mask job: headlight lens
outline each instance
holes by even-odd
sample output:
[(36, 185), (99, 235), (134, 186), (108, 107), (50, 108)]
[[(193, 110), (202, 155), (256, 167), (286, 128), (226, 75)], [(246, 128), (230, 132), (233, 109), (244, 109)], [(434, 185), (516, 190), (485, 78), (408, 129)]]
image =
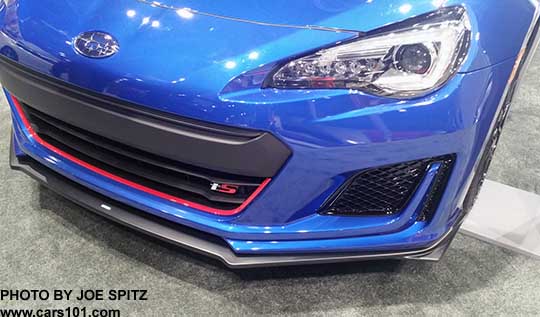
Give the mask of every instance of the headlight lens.
[(389, 27), (353, 41), (330, 48), (321, 50), (313, 54), (289, 62), (273, 73), (267, 82), (267, 87), (282, 88), (340, 88), (361, 90), (378, 95), (405, 98), (416, 97), (430, 92), (440, 87), (450, 79), (459, 69), (466, 57), (470, 43), (471, 31), (469, 19), (464, 8), (460, 7), (443, 8), (424, 16)]

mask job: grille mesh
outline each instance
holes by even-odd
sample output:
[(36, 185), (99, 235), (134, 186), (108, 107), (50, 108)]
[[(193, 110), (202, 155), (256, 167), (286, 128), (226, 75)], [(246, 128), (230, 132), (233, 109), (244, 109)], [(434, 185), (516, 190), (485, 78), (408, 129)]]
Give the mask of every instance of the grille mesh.
[[(338, 193), (334, 198), (330, 200), (330, 204), (324, 209), (322, 213), (336, 215), (391, 215), (401, 211), (406, 205), (413, 195), (424, 176), (429, 166), (435, 162), (443, 162), (445, 167), (452, 161), (451, 156), (439, 157), (414, 161), (370, 169), (362, 171), (352, 178)], [(436, 186), (438, 191), (444, 190), (444, 186)], [(440, 172), (446, 173), (449, 169), (447, 168)]]
[[(23, 104), (23, 109), (33, 128), (43, 140), (61, 150), (83, 161), (124, 179), (157, 191), (206, 206), (223, 210), (231, 210), (240, 206), (262, 183), (263, 179), (257, 178), (226, 174), (196, 167), (167, 159), (108, 139), (76, 127), (38, 111), (27, 104)], [(233, 194), (225, 194), (211, 190), (212, 183), (233, 185), (237, 186), (237, 192)]]

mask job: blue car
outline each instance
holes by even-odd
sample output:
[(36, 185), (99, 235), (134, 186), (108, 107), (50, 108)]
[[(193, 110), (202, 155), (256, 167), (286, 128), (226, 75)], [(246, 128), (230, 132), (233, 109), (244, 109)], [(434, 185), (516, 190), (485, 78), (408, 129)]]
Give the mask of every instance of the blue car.
[(219, 260), (233, 268), (382, 259), (440, 260), (474, 202), (493, 154), (519, 80), (537, 44), (539, 8), (538, 0), (295, 0), (252, 1), (138, 0), (1, 0), (0, 5), (0, 79), (13, 115), (10, 164), (62, 195), (95, 212), (134, 229)]

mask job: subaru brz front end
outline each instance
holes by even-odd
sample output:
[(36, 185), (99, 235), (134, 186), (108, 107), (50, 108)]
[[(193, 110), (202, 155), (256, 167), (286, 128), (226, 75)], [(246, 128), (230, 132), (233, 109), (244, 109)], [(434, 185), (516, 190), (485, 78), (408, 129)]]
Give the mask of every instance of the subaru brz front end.
[(539, 5), (536, 0), (467, 0), (257, 1), (246, 3), (237, 1), (57, 0), (3, 0), (0, 5), (0, 79), (12, 112), (11, 167), (23, 171), (65, 197), (111, 219), (148, 234), (217, 259), (232, 267), (247, 267), (335, 262), (372, 259), (440, 259), (474, 202), (490, 162), (520, 78), (537, 44)]

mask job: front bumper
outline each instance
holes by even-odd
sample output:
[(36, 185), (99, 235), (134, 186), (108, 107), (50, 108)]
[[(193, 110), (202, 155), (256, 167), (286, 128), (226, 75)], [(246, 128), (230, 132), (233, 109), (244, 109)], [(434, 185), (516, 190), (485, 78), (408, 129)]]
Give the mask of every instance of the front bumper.
[(218, 237), (155, 217), (99, 194), (84, 187), (53, 171), (27, 156), (18, 157), (16, 153), (17, 146), (12, 139), (10, 154), (10, 166), (14, 169), (25, 173), (60, 195), (96, 213), (130, 228), (195, 252), (217, 259), (230, 268), (250, 268), (264, 266), (298, 265), (319, 263), (333, 263), (366, 260), (389, 259), (409, 259), (433, 261), (440, 259), (448, 247), (459, 227), (460, 221), (440, 239), (429, 247), (416, 250), (372, 253), (332, 253), (281, 255), (251, 255), (244, 256), (234, 253), (226, 243)]

